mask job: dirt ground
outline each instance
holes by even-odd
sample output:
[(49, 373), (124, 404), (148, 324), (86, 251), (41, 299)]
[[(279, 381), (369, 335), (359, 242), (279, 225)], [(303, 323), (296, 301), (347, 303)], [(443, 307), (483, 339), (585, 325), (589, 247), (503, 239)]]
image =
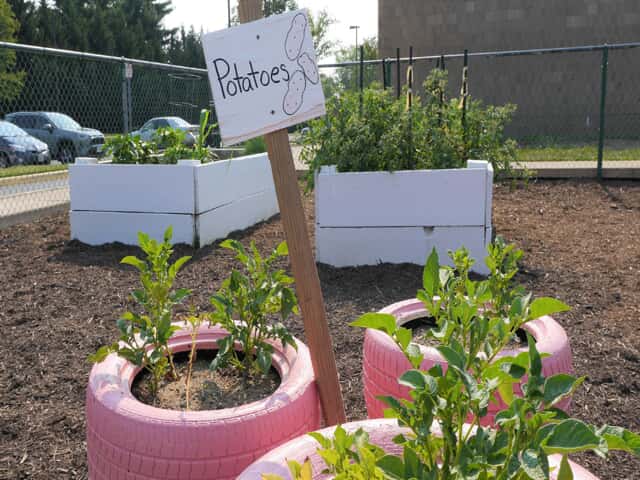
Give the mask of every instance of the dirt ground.
[[(0, 352), (0, 479), (81, 479), (87, 477), (84, 432), (84, 392), (90, 367), (85, 357), (115, 338), (117, 316), (130, 306), (128, 295), (138, 279), (132, 268), (118, 264), (123, 256), (137, 253), (135, 248), (115, 245), (96, 248), (69, 241), (69, 222), (64, 215), (0, 231)], [(640, 322), (640, 183), (546, 182), (515, 190), (497, 185), (494, 198), (494, 230), (526, 250), (520, 280), (537, 295), (553, 295), (573, 306), (573, 311), (557, 316), (570, 335), (577, 374), (588, 376), (574, 403), (574, 415), (589, 422), (617, 424), (640, 432), (640, 339), (637, 333)], [(349, 419), (365, 418), (361, 376), (362, 332), (346, 325), (358, 315), (415, 295), (420, 283), (421, 267), (406, 265), (384, 265), (372, 267), (338, 269), (319, 267)], [(194, 288), (193, 305), (206, 309), (209, 297), (235, 264), (230, 254), (214, 245), (195, 252), (180, 246), (178, 254), (195, 254), (178, 281), (180, 287)], [(640, 461), (625, 455), (615, 456), (607, 463), (591, 454), (576, 459), (604, 479), (640, 479)], [(264, 253), (284, 238), (278, 218), (235, 236), (245, 242), (254, 241)], [(312, 196), (304, 200), (311, 229), (313, 209)], [(304, 337), (299, 318), (290, 325), (295, 334)]]

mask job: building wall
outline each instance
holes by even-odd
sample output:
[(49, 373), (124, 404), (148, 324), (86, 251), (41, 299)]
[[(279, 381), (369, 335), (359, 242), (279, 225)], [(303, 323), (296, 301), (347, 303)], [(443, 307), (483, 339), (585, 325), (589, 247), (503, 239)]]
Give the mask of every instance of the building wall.
[[(640, 0), (379, 0), (379, 46), (382, 57), (395, 57), (397, 47), (401, 47), (403, 56), (408, 55), (408, 47), (413, 44), (415, 56), (454, 53), (460, 53), (466, 48), (473, 52), (543, 48), (640, 41)], [(509, 133), (521, 137), (557, 136), (561, 137), (594, 138), (598, 128), (601, 69), (601, 52), (494, 58), (470, 58), (470, 94), (491, 103), (515, 103), (519, 108)], [(640, 61), (640, 49), (610, 52), (607, 105), (607, 132), (610, 137), (640, 137)], [(461, 61), (447, 62), (453, 92), (459, 88)], [(433, 65), (423, 62), (417, 67), (416, 79), (422, 79)]]

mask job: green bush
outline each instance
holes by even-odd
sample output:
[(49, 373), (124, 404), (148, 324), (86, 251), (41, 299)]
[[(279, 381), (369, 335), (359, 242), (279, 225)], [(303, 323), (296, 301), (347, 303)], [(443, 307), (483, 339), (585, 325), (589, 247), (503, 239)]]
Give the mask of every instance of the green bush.
[(362, 93), (362, 109), (358, 92), (342, 92), (327, 101), (327, 117), (310, 121), (310, 132), (302, 138), (303, 148), (301, 159), (309, 165), (308, 182), (312, 187), (313, 173), (325, 165), (336, 165), (339, 171), (383, 171), (454, 168), (464, 167), (467, 159), (490, 160), (498, 177), (510, 173), (516, 157), (516, 142), (505, 138), (504, 127), (511, 119), (516, 107), (510, 104), (502, 106), (486, 106), (480, 101), (466, 96), (466, 129), (462, 127), (463, 97), (447, 99), (446, 94), (448, 78), (446, 71), (433, 70), (424, 82), (425, 98), (414, 96), (410, 112), (405, 95), (397, 99), (392, 91), (373, 86)]
[(245, 154), (248, 155), (252, 155), (265, 152), (267, 151), (266, 145), (263, 137), (257, 137), (247, 141), (244, 146)]

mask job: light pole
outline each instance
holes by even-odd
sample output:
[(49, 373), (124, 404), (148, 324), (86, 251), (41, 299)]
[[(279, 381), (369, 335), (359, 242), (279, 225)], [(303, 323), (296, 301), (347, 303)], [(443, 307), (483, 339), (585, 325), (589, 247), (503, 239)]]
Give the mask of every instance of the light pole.
[(231, 25), (231, 0), (227, 0), (228, 12), (228, 26), (230, 29)]
[(349, 27), (351, 31), (352, 30), (355, 30), (356, 39), (355, 46), (355, 52), (356, 62), (358, 58), (358, 29), (361, 27), (358, 25), (353, 25)]

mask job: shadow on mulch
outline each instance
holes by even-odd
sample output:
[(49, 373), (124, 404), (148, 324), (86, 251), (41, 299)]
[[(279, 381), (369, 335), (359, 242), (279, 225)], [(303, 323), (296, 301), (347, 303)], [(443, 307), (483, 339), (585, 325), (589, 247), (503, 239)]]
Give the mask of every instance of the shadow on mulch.
[[(118, 264), (123, 255), (140, 255), (138, 248), (120, 245), (93, 247), (69, 241), (68, 216), (62, 215), (0, 231), (0, 325), (3, 330), (0, 347), (4, 355), (0, 363), (0, 479), (81, 479), (87, 476), (84, 436), (84, 392), (90, 367), (85, 357), (116, 337), (115, 319), (132, 305), (128, 293), (138, 285), (135, 269)], [(494, 230), (526, 251), (519, 280), (537, 295), (557, 296), (574, 309), (557, 317), (570, 336), (576, 372), (588, 377), (573, 401), (573, 414), (594, 424), (613, 423), (640, 432), (640, 339), (637, 334), (640, 309), (640, 183), (550, 182), (545, 180), (517, 190), (501, 184), (494, 187)], [(362, 313), (414, 296), (421, 283), (421, 267), (413, 265), (387, 265), (338, 269), (320, 264), (319, 271), (349, 420), (366, 417), (362, 392), (361, 367), (362, 331), (347, 326)], [(195, 252), (188, 246), (177, 246), (177, 255), (195, 255), (181, 273), (177, 286), (195, 290), (189, 302), (199, 309), (207, 309), (210, 297), (236, 264), (231, 253), (215, 244)], [(640, 461), (616, 454), (608, 464), (592, 455), (581, 455), (576, 459), (604, 479), (640, 479)], [(245, 244), (253, 240), (261, 252), (266, 253), (285, 238), (278, 217), (246, 231), (232, 234)], [(313, 235), (313, 196), (303, 197), (309, 230)], [(301, 319), (295, 318), (288, 323), (294, 333), (304, 339)]]

